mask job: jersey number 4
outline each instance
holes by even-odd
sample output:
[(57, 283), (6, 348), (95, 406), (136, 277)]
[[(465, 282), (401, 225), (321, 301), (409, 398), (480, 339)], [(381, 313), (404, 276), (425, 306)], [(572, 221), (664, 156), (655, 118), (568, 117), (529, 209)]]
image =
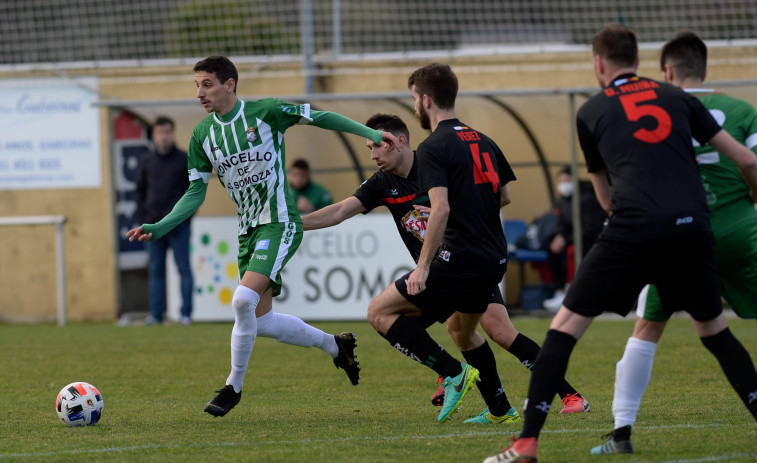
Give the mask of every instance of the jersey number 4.
[(639, 129), (633, 133), (634, 137), (647, 143), (658, 143), (666, 139), (670, 134), (672, 127), (671, 119), (666, 110), (659, 106), (646, 102), (655, 101), (658, 97), (654, 90), (645, 90), (647, 91), (622, 95), (619, 98), (628, 119), (633, 122), (638, 121), (645, 116), (653, 117), (657, 123), (657, 127), (653, 130), (643, 128)]
[(493, 193), (497, 193), (499, 186), (499, 178), (498, 174), (493, 167), (490, 153), (486, 152), (481, 153), (478, 144), (472, 143), (470, 146), (473, 162), (474, 178), (475, 184), (490, 183), (492, 186)]

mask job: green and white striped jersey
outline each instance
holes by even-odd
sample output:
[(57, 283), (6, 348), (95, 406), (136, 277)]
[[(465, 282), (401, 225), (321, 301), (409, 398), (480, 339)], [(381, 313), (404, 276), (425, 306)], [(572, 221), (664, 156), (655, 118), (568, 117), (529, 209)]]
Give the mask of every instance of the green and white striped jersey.
[(272, 98), (255, 101), (244, 101), (240, 99), (232, 110), (223, 116), (213, 113), (195, 127), (189, 144), (188, 157), (189, 181), (201, 179), (207, 184), (214, 168), (220, 181), (235, 204), (239, 218), (239, 234), (244, 234), (248, 229), (262, 224), (301, 221), (297, 208), (288, 190), (286, 174), (284, 133), (290, 126), (311, 123), (310, 104), (295, 105)]
[[(709, 208), (713, 212), (739, 200), (749, 199), (749, 187), (742, 177), (736, 165), (731, 161), (708, 145), (701, 146), (694, 140), (696, 155), (705, 186)], [(707, 89), (687, 89), (686, 91), (695, 96), (702, 102), (722, 128), (740, 143), (757, 153), (757, 112), (752, 105), (744, 101)]]

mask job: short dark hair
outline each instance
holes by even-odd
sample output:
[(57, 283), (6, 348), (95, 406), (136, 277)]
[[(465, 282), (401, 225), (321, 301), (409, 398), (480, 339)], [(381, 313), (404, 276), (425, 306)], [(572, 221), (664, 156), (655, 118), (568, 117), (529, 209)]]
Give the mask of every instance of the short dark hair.
[(672, 66), (676, 74), (679, 79), (696, 78), (704, 80), (706, 74), (707, 62), (707, 48), (705, 44), (695, 32), (684, 30), (679, 32), (664, 45), (661, 51), (660, 60), (660, 67), (664, 72), (666, 64)]
[(408, 127), (400, 117), (396, 115), (378, 113), (373, 115), (366, 121), (365, 125), (372, 129), (386, 131), (391, 133), (396, 136), (403, 134), (409, 142), (410, 139)]
[(193, 69), (194, 72), (203, 71), (215, 74), (222, 84), (231, 79), (235, 81), (234, 93), (236, 93), (238, 82), (238, 72), (234, 64), (225, 56), (210, 56), (196, 63)]
[(458, 91), (458, 79), (454, 73), (448, 65), (439, 63), (432, 63), (415, 70), (408, 79), (408, 88), (411, 89), (414, 85), (417, 93), (421, 95), (428, 95), (441, 110), (453, 109)]
[(173, 120), (167, 116), (158, 116), (153, 124), (153, 128), (157, 126), (170, 125), (172, 129), (175, 128), (175, 124)]
[(594, 38), (592, 42), (592, 50), (595, 55), (602, 57), (619, 66), (633, 66), (636, 62), (638, 55), (638, 47), (635, 33), (628, 27), (616, 23), (612, 23), (603, 27)]
[(572, 170), (570, 165), (563, 165), (557, 173), (557, 176), (565, 174), (572, 176)]
[(291, 165), (291, 168), (295, 168), (302, 169), (309, 172), (309, 163), (304, 159), (300, 158), (294, 160)]

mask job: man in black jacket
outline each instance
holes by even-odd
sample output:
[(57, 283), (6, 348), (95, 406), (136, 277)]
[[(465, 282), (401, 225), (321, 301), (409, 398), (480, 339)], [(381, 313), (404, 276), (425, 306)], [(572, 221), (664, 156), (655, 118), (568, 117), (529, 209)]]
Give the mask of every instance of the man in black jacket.
[[(175, 147), (175, 126), (173, 120), (164, 116), (157, 118), (152, 130), (153, 148), (142, 156), (138, 169), (136, 194), (137, 214), (140, 223), (153, 223), (158, 221), (170, 212), (176, 203), (187, 190), (189, 183), (187, 172), (187, 153)], [(187, 324), (191, 323), (193, 280), (189, 256), (190, 220), (187, 220), (169, 233), (161, 240), (147, 243), (149, 263), (150, 314), (145, 321), (149, 324), (162, 323), (166, 309), (166, 253), (169, 247), (173, 250), (174, 257), (180, 277), (182, 302), (181, 311), (181, 323)]]

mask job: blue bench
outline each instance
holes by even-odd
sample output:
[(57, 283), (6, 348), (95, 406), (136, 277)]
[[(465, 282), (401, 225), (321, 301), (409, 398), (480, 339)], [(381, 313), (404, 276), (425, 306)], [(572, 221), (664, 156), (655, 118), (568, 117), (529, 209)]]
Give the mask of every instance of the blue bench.
[(544, 285), (540, 284), (535, 286), (525, 284), (525, 265), (529, 263), (544, 263), (548, 261), (548, 252), (545, 250), (534, 250), (515, 247), (515, 242), (527, 232), (528, 225), (525, 220), (517, 219), (509, 219), (503, 221), (503, 228), (508, 245), (508, 263), (517, 263), (519, 267), (520, 287), (520, 292), (519, 303), (520, 307), (527, 310), (532, 309), (541, 309), (541, 302), (545, 297), (549, 297), (550, 289)]

